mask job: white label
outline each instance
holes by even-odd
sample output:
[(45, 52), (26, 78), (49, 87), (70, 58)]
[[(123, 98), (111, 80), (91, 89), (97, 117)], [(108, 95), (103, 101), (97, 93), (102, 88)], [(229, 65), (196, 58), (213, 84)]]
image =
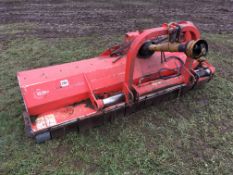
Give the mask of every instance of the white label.
[(40, 117), (36, 119), (36, 126), (38, 130), (40, 130), (46, 128), (46, 123), (44, 119), (44, 117)]
[(38, 130), (45, 129), (45, 128), (53, 126), (57, 124), (55, 117), (53, 114), (49, 114), (49, 115), (42, 116), (36, 119), (35, 123), (36, 122), (37, 131)]
[(44, 116), (47, 126), (49, 127), (53, 126), (57, 124), (55, 117), (53, 114), (48, 115)]
[(61, 80), (60, 82), (60, 86), (63, 87), (61, 88), (69, 86), (69, 81), (67, 80)]

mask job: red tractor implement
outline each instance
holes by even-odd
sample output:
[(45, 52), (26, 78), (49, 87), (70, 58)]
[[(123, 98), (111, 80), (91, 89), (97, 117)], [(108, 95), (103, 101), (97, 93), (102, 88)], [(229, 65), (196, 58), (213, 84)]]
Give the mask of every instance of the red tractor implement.
[(40, 143), (53, 138), (59, 131), (63, 131), (68, 128), (75, 128), (82, 125), (83, 121), (93, 118), (102, 118), (113, 115), (127, 114), (132, 110), (148, 104), (148, 102), (157, 97), (176, 91), (190, 90), (194, 87), (209, 81), (215, 73), (215, 68), (204, 58), (208, 52), (208, 45), (206, 41), (201, 39), (199, 30), (191, 22), (183, 21), (176, 23), (163, 24), (161, 27), (126, 33), (123, 43), (108, 49), (98, 56), (93, 58), (59, 65), (18, 72), (17, 76), (26, 109), (24, 116), (25, 127), (27, 135), (31, 137), (35, 137), (36, 141)]

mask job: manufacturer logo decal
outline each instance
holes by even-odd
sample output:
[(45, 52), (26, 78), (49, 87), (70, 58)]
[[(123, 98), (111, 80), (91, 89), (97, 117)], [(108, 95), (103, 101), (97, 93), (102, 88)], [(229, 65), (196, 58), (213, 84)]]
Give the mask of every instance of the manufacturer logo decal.
[(40, 99), (44, 97), (48, 94), (49, 94), (49, 92), (51, 91), (47, 90), (36, 89), (33, 94), (36, 99)]

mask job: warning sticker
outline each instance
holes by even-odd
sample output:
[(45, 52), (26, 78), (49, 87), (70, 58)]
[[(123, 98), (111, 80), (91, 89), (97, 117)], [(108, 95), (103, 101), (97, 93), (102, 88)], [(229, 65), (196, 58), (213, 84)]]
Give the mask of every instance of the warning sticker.
[(39, 130), (43, 129), (47, 127), (46, 124), (45, 119), (44, 121), (44, 117), (40, 117), (38, 118), (37, 118), (35, 122), (36, 122), (36, 126), (38, 130)]
[(38, 118), (37, 118), (35, 122), (36, 122), (36, 126), (38, 130), (45, 129), (45, 128), (53, 126), (57, 124), (55, 117), (53, 114), (49, 114), (49, 115), (42, 116)]
[(57, 124), (55, 117), (53, 114), (49, 114), (49, 115), (44, 116), (47, 126), (49, 127), (53, 126)]

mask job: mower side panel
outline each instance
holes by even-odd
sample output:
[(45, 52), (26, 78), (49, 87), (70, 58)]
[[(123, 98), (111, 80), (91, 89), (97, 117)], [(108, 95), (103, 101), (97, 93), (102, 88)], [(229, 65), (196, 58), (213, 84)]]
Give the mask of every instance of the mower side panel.
[[(90, 59), (43, 68), (20, 72), (17, 75), (25, 105), (27, 112), (31, 115), (37, 115), (75, 103), (80, 102), (89, 98), (89, 92), (90, 90), (86, 82), (85, 78), (87, 78), (91, 86), (92, 90), (95, 94), (99, 94), (110, 93), (123, 90), (122, 89), (125, 73), (125, 58), (123, 58), (114, 64), (113, 62), (117, 57), (105, 57), (101, 56)], [(138, 58), (135, 64), (134, 81), (136, 81), (142, 77), (158, 72), (162, 68), (168, 68), (173, 69), (177, 68), (176, 60), (172, 60), (165, 63), (161, 63), (160, 53), (156, 53), (146, 61)], [(186, 57), (183, 53), (177, 53), (178, 56), (185, 61)], [(166, 53), (167, 57), (173, 53)]]
[(139, 110), (144, 108), (149, 105), (153, 104), (153, 101), (159, 97), (177, 90), (181, 90), (184, 86), (183, 84), (152, 93), (142, 96), (138, 100), (138, 102), (133, 104), (133, 106), (127, 106), (124, 102), (116, 104), (117, 105), (110, 106), (101, 111), (97, 111), (87, 106), (87, 102), (82, 103), (75, 105), (62, 108), (45, 113), (40, 115), (35, 118), (30, 117), (25, 111), (24, 116), (25, 126), (26, 132), (29, 137), (35, 137), (37, 143), (41, 143), (52, 138), (57, 136), (55, 135), (63, 134), (71, 129), (80, 130), (90, 128), (86, 125), (91, 125), (91, 127), (96, 125), (95, 119), (101, 118), (101, 120), (110, 120), (114, 118), (122, 116), (126, 116)]

